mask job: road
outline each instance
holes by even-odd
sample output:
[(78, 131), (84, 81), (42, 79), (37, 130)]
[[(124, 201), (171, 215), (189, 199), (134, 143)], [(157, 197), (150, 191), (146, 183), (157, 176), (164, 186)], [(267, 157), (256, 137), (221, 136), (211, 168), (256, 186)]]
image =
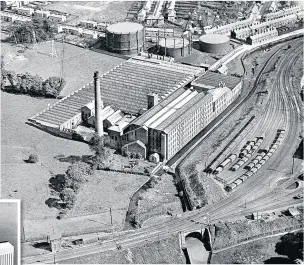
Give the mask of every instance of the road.
[[(269, 187), (269, 182), (272, 176), (267, 174), (258, 173), (253, 177), (249, 179), (245, 182), (228, 197), (214, 204), (195, 211), (184, 213), (180, 218), (173, 218), (165, 223), (158, 224), (152, 227), (148, 227), (136, 230), (119, 236), (115, 236), (115, 241), (112, 240), (106, 241), (101, 244), (97, 243), (70, 250), (64, 250), (56, 254), (56, 261), (64, 260), (101, 252), (118, 249), (116, 243), (120, 244), (123, 249), (137, 247), (149, 242), (157, 241), (159, 239), (163, 239), (173, 234), (177, 234), (182, 231), (189, 231), (197, 229), (197, 225), (190, 220), (201, 222), (206, 222), (207, 214), (210, 215), (210, 223), (215, 223), (219, 221), (231, 220), (242, 217), (257, 211), (265, 211), (295, 204), (294, 195), (299, 193), (301, 189), (291, 190), (285, 190), (286, 187), (295, 181), (295, 177), (278, 186), (275, 184)], [(293, 138), (297, 133), (299, 124), (298, 119), (299, 115), (297, 105), (297, 95), (290, 85), (290, 80), (288, 75), (286, 75), (294, 62), (293, 57), (300, 56), (302, 51), (298, 50), (292, 58), (288, 50), (282, 58), (282, 62), (278, 77), (280, 80), (280, 84), (277, 88), (280, 92), (283, 99), (282, 104), (287, 107), (284, 116), (288, 126), (284, 140), (285, 147), (294, 144)], [(23, 258), (23, 263), (33, 263), (38, 262), (51, 263), (55, 260), (53, 254), (39, 256), (29, 257)], [(284, 156), (283, 150), (276, 152), (269, 161), (269, 166), (277, 167)], [(296, 201), (298, 203), (303, 203), (303, 198)]]

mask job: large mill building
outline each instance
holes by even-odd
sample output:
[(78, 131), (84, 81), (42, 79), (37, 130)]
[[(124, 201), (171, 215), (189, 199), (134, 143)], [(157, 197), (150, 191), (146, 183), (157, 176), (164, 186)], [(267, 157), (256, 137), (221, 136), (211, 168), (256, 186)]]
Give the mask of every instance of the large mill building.
[[(208, 71), (206, 74), (202, 68), (195, 67), (156, 59), (144, 54), (130, 59), (101, 76), (97, 78), (96, 73), (94, 83), (92, 82), (56, 103), (29, 120), (34, 123), (41, 125), (55, 132), (70, 130), (75, 128), (80, 124), (95, 127), (97, 122), (101, 132), (110, 136), (116, 142), (115, 147), (123, 152), (140, 152), (143, 157), (151, 156), (158, 157), (162, 160), (169, 160), (229, 105), (241, 93), (241, 79)], [(96, 94), (101, 100), (98, 104), (94, 104)]]

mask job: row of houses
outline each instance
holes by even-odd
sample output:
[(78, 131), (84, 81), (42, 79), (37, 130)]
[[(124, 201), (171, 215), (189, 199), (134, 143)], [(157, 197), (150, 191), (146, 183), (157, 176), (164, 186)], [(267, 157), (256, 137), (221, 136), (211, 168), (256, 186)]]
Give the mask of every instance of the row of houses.
[(0, 12), (1, 16), (1, 21), (8, 22), (16, 22), (21, 23), (29, 21), (31, 21), (31, 18), (24, 16), (8, 12), (2, 11)]
[(273, 29), (267, 29), (263, 31), (248, 37), (246, 41), (247, 41), (247, 43), (252, 45), (266, 41), (274, 38), (278, 36), (278, 30), (275, 28), (271, 28)]
[(299, 19), (299, 15), (297, 14), (301, 14), (303, 11), (301, 13), (288, 15), (280, 17), (279, 18), (263, 22), (257, 22), (250, 25), (245, 28), (232, 30), (231, 32), (231, 36), (232, 38), (241, 40), (245, 40), (249, 37), (263, 32), (267, 29), (276, 28), (284, 26), (291, 23), (295, 23)]
[(43, 18), (47, 18), (53, 22), (59, 23), (64, 22), (68, 19), (67, 18), (65, 15), (60, 15), (51, 13), (50, 11), (44, 10), (34, 10), (33, 8), (25, 7), (20, 7), (16, 9), (17, 13), (20, 15), (32, 17), (32, 16), (37, 17)]
[(98, 39), (98, 37), (104, 37), (104, 33), (102, 33), (98, 31), (90, 29), (83, 28), (75, 26), (66, 25), (62, 24), (63, 25), (59, 25), (57, 29), (58, 33), (64, 33), (78, 36), (86, 38)]
[(295, 5), (283, 9), (276, 12), (267, 13), (263, 15), (262, 19), (263, 21), (267, 21), (279, 18), (285, 16), (290, 15), (303, 11), (303, 6), (301, 5)]

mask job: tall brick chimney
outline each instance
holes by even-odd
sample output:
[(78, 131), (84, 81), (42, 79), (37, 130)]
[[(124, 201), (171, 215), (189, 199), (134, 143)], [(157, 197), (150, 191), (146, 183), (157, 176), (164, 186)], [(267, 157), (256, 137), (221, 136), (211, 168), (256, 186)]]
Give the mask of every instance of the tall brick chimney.
[(94, 74), (94, 81), (95, 99), (95, 132), (100, 136), (104, 135), (103, 134), (103, 123), (101, 115), (102, 104), (100, 90), (100, 82), (99, 73), (97, 70)]

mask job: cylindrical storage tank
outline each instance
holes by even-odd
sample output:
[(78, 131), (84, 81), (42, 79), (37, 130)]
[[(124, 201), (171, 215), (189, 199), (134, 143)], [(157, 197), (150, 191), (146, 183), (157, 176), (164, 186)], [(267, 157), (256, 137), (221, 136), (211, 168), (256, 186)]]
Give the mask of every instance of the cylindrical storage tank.
[(207, 35), (203, 35), (199, 38), (199, 42), (200, 50), (203, 52), (211, 53), (216, 54), (222, 54), (230, 52), (231, 48), (230, 47), (230, 41), (229, 37), (223, 35), (217, 34), (205, 34)]
[(121, 23), (112, 24), (106, 28), (106, 44), (108, 51), (121, 54), (128, 55), (137, 54), (142, 51), (143, 51), (144, 39), (145, 34), (143, 25), (137, 23), (131, 22), (119, 22)]
[(169, 56), (175, 58), (179, 58), (187, 56), (191, 54), (191, 49), (189, 45), (189, 41), (185, 38), (179, 37), (171, 37), (169, 38), (163, 38), (159, 40), (159, 53), (160, 55)]

